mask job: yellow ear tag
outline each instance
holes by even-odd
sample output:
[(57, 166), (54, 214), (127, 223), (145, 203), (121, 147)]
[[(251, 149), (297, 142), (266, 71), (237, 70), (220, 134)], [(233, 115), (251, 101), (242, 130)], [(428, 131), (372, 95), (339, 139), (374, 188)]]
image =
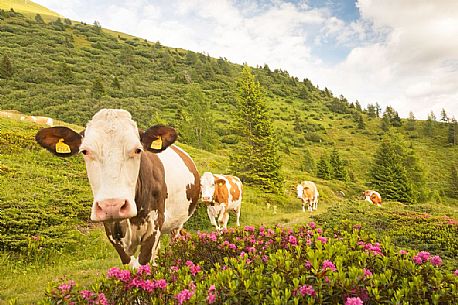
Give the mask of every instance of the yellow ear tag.
[(220, 181), (219, 186), (223, 186), (223, 183), (221, 182)]
[(70, 146), (66, 144), (63, 142), (64, 140), (65, 139), (61, 138), (58, 143), (56, 143), (55, 149), (57, 153), (62, 153), (64, 154), (71, 153), (71, 151)]
[(162, 140), (160, 136), (158, 139), (157, 139), (152, 142), (150, 147), (153, 149), (159, 150), (162, 149)]

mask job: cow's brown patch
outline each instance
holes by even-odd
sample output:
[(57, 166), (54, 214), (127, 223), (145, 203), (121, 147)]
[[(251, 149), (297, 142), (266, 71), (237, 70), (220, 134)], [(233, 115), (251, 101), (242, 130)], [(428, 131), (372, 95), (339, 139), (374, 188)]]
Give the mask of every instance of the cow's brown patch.
[(215, 185), (214, 200), (216, 203), (223, 204), (227, 206), (229, 197), (229, 192), (226, 185), (226, 181), (224, 179), (220, 179), (215, 176)]
[(377, 194), (373, 193), (370, 197), (371, 201), (375, 204), (381, 204), (381, 202), (382, 202), (380, 197)]
[(194, 163), (189, 156), (185, 154), (182, 150), (172, 144), (171, 148), (183, 161), (188, 169), (194, 176), (194, 183), (186, 186), (186, 191), (187, 199), (192, 201), (188, 208), (188, 214), (189, 216), (193, 214), (196, 208), (199, 196), (200, 196), (200, 176)]
[(233, 176), (227, 175), (225, 176), (228, 181), (230, 185), (230, 191), (232, 198), (233, 201), (239, 200), (241, 192), (238, 185), (235, 182), (236, 178)]

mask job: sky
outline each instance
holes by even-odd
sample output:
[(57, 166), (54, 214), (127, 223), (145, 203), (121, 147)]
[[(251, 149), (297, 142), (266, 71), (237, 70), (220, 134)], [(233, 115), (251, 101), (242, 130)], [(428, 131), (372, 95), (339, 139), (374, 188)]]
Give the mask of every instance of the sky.
[(326, 86), (336, 96), (344, 95), (351, 103), (357, 100), (363, 105), (379, 103), (382, 107), (392, 106), (405, 118), (411, 110), (417, 119), (425, 119), (432, 110), (438, 118), (443, 107), (450, 117), (455, 116), (458, 120), (458, 0), (315, 0), (289, 1), (273, 0), (269, 1), (217, 0), (118, 0), (34, 0), (39, 3), (75, 21), (83, 21), (90, 24), (97, 20), (103, 27), (123, 32), (171, 47), (177, 47), (199, 52), (208, 53), (213, 57), (224, 57), (232, 62), (254, 66), (267, 64), (271, 69), (282, 69), (301, 79), (307, 78), (322, 89)]

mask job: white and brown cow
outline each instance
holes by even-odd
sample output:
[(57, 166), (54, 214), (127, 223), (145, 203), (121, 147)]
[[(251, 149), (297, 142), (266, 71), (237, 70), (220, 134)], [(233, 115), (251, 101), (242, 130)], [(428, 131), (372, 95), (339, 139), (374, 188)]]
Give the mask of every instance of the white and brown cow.
[[(226, 228), (229, 218), (229, 211), (236, 211), (236, 225), (240, 227), (240, 219), (242, 195), (242, 183), (239, 178), (234, 176), (213, 174), (209, 172), (204, 172), (201, 177), (201, 189), (202, 201), (207, 204), (207, 212), (211, 222), (217, 229)], [(218, 217), (218, 223), (216, 220)]]
[(305, 204), (307, 203), (308, 207), (308, 211), (312, 212), (313, 210), (317, 210), (317, 208), (319, 193), (317, 188), (314, 182), (308, 181), (302, 181), (301, 183), (297, 185), (297, 194), (298, 198), (300, 198), (302, 202), (302, 209), (304, 213), (305, 211)]
[[(173, 128), (160, 125), (154, 126), (143, 132), (138, 130), (136, 122), (132, 120), (129, 111), (113, 109), (102, 109), (87, 123), (85, 131), (80, 134), (66, 127), (53, 127), (41, 129), (36, 135), (36, 139), (39, 144), (59, 157), (65, 157), (79, 153), (83, 155), (86, 165), (87, 174), (94, 198), (90, 217), (92, 221), (103, 222), (108, 237), (120, 256), (122, 262), (137, 268), (139, 264), (146, 264), (155, 258), (161, 233), (177, 234), (184, 224), (194, 212), (199, 197), (200, 181), (195, 165), (189, 155), (172, 143), (176, 140), (177, 134)], [(139, 246), (140, 250), (137, 260), (135, 255)]]
[(382, 200), (381, 196), (378, 192), (371, 190), (365, 190), (362, 195), (365, 199), (366, 200), (371, 203), (380, 207), (382, 202)]

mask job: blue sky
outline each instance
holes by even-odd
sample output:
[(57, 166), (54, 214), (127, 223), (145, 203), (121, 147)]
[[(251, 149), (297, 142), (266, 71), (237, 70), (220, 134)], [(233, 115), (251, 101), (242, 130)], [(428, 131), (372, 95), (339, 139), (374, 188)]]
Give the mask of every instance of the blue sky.
[(442, 107), (451, 115), (458, 118), (458, 17), (458, 0), (357, 0), (312, 0), (292, 1), (272, 0), (268, 1), (228, 0), (101, 0), (97, 1), (81, 0), (36, 0), (36, 2), (74, 20), (92, 23), (96, 20), (104, 27), (124, 32), (173, 47), (179, 47), (209, 54), (214, 57), (225, 57), (233, 62), (240, 63), (246, 62), (252, 66), (268, 64), (272, 68), (282, 69), (299, 78), (308, 78), (321, 88), (327, 87), (337, 96), (342, 94), (351, 101), (359, 100), (362, 105), (377, 102), (383, 106), (393, 106), (405, 118), (411, 110), (417, 118), (424, 119), (432, 109), (438, 117)]

